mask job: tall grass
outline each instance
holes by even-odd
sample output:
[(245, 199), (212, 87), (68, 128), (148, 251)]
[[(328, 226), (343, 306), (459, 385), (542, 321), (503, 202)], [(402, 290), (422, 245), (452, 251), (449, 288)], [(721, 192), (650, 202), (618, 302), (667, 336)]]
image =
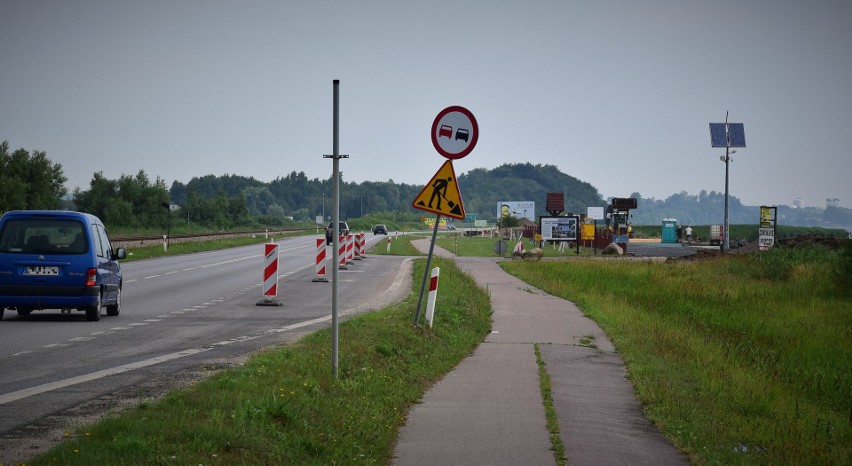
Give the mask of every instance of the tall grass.
[[(470, 277), (461, 273), (452, 262), (436, 258), (432, 262), (442, 268), (441, 292), (436, 305), (434, 328), (412, 328), (411, 321), (417, 296), (414, 292), (403, 303), (344, 322), (340, 327), (339, 380), (332, 379), (329, 330), (318, 331), (287, 347), (267, 350), (252, 357), (245, 366), (218, 374), (188, 389), (181, 390), (122, 414), (110, 416), (73, 434), (74, 439), (34, 459), (31, 464), (74, 464), (78, 465), (145, 464), (252, 464), (386, 464), (392, 455), (398, 430), (403, 424), (408, 410), (434, 382), (474, 350), (490, 330), (490, 301), (486, 292), (478, 288)], [(418, 260), (413, 275), (422, 276), (425, 261)]]
[(579, 304), (608, 334), (627, 363), (630, 378), (646, 408), (646, 415), (700, 464), (849, 464), (852, 448), (852, 300), (833, 277), (842, 256), (838, 252), (816, 247), (803, 250), (777, 248), (757, 255), (727, 256), (700, 262), (674, 262), (580, 261), (536, 263), (504, 262), (504, 268), (528, 282)]

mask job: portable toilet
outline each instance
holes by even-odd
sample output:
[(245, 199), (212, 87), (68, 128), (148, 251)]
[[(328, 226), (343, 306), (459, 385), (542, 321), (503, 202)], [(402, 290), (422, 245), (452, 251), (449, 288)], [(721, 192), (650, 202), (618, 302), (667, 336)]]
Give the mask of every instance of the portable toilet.
[(673, 218), (667, 218), (662, 220), (662, 243), (676, 243), (677, 241), (676, 231), (677, 225), (677, 220)]

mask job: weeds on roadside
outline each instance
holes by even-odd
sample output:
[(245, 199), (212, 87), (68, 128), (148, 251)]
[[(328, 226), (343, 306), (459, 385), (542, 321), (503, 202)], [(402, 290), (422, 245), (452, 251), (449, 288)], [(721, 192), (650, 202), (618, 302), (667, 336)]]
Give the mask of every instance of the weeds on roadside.
[(700, 464), (845, 464), (852, 455), (852, 372), (849, 365), (852, 358), (852, 302), (847, 288), (838, 287), (834, 275), (843, 268), (848, 256), (817, 246), (796, 250), (781, 247), (747, 256), (734, 255), (694, 262), (565, 261), (534, 264), (506, 261), (502, 266), (533, 286), (576, 302), (610, 337), (627, 364), (630, 378), (645, 406), (647, 416)]

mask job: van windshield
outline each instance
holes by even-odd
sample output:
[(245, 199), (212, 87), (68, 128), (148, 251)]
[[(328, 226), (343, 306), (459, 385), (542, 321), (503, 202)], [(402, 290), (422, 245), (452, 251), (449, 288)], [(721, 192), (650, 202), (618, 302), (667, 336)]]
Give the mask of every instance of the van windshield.
[(86, 230), (80, 221), (65, 219), (25, 218), (7, 220), (0, 231), (0, 253), (43, 254), (82, 254), (88, 252), (88, 243), (86, 239)]

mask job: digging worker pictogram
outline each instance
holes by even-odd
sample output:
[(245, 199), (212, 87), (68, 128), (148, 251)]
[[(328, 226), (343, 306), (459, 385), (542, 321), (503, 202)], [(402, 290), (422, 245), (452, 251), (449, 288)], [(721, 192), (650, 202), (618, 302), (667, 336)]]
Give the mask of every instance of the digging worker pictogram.
[[(441, 199), (447, 200), (446, 198), (446, 194), (449, 183), (452, 181), (452, 176), (447, 178), (439, 178), (434, 181), (432, 185), (431, 185), (433, 189), (428, 205), (429, 208), (433, 208), (433, 201), (437, 200), (437, 204), (434, 208), (441, 210)], [(454, 203), (448, 200), (449, 206), (452, 207)]]

